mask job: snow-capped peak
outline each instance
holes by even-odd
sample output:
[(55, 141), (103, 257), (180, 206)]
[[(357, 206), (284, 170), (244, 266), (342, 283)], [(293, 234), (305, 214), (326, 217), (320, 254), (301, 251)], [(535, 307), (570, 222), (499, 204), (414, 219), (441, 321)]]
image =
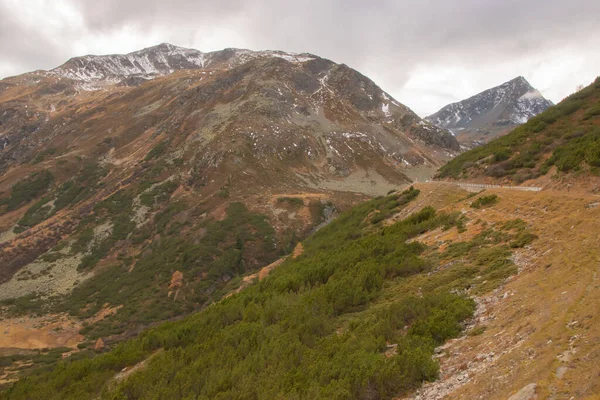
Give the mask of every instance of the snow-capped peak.
[(87, 83), (93, 83), (102, 82), (115, 83), (131, 77), (146, 79), (169, 74), (177, 70), (188, 69), (219, 68), (231, 68), (260, 57), (278, 57), (294, 63), (301, 63), (311, 60), (317, 57), (307, 54), (288, 53), (281, 51), (254, 51), (243, 49), (228, 49), (207, 53), (166, 43), (125, 54), (101, 55), (90, 55), (73, 58), (64, 64), (50, 71), (53, 74), (63, 77)]
[(500, 134), (508, 133), (511, 127), (527, 122), (530, 118), (542, 112), (552, 105), (539, 91), (532, 87), (524, 77), (520, 76), (500, 85), (482, 92), (462, 101), (445, 106), (441, 110), (425, 119), (442, 128), (450, 129), (463, 137), (465, 142), (480, 143), (488, 141)]
[(524, 77), (520, 76), (495, 87), (484, 91), (463, 101), (446, 106), (436, 113), (425, 119), (441, 127), (450, 129), (463, 128), (471, 128), (475, 125), (484, 125), (493, 124), (499, 121), (508, 121), (514, 124), (520, 124), (525, 122), (530, 118), (540, 113), (553, 104), (546, 100), (540, 92), (531, 86)]

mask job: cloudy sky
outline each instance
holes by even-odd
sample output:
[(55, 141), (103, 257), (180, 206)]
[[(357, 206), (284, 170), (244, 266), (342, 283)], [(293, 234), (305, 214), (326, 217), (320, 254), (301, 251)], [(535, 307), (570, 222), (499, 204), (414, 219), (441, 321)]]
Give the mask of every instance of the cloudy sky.
[(448, 103), (460, 100), (520, 75), (524, 76), (548, 98), (557, 102), (574, 91), (578, 85), (590, 83), (600, 72), (600, 0), (588, 0), (293, 0), (0, 0), (0, 78), (37, 69), (50, 69), (77, 55), (123, 53), (164, 42), (209, 51), (230, 47), (247, 48), (255, 50), (270, 49), (313, 53), (353, 67), (371, 78), (385, 90), (424, 117)]

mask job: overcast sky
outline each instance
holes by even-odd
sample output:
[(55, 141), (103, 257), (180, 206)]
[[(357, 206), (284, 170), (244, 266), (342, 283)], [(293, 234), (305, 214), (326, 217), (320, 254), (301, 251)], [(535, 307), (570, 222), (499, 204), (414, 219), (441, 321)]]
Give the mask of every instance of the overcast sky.
[(590, 83), (600, 72), (600, 0), (319, 0), (0, 0), (0, 78), (37, 69), (50, 69), (75, 56), (89, 54), (123, 53), (165, 42), (206, 51), (232, 47), (257, 50), (270, 49), (312, 53), (351, 66), (371, 78), (381, 87), (422, 116), (432, 113), (448, 103), (458, 101), (520, 75), (524, 76), (550, 100), (557, 102), (574, 91), (578, 85)]

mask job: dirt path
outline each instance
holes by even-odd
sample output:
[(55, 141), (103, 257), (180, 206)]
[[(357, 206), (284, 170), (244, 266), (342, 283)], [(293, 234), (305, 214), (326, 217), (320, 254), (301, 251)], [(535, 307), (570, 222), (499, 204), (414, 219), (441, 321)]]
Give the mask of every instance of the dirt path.
[(436, 181), (435, 181), (431, 181), (436, 184), (451, 185), (457, 186), (467, 190), (497, 189), (504, 189), (522, 191), (537, 192), (542, 190), (542, 187), (526, 186), (506, 186), (498, 185), (482, 184), (463, 182)]

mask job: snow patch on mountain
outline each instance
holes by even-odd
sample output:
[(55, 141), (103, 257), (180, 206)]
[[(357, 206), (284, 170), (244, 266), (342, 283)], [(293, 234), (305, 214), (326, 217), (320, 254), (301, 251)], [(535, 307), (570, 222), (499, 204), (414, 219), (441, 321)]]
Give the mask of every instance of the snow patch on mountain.
[(523, 77), (519, 77), (493, 88), (489, 89), (460, 102), (449, 104), (436, 113), (425, 118), (439, 127), (453, 130), (462, 129), (477, 129), (482, 126), (498, 124), (502, 125), (511, 124), (522, 124), (532, 117), (542, 112), (553, 104), (542, 96), (540, 92), (532, 87)]
[[(167, 75), (181, 69), (232, 68), (261, 57), (278, 57), (294, 63), (301, 63), (316, 59), (313, 55), (289, 53), (281, 51), (254, 51), (243, 49), (228, 49), (207, 53), (196, 50), (176, 46), (169, 44), (163, 44), (126, 54), (102, 55), (90, 55), (73, 58), (66, 63), (50, 71), (53, 75), (78, 81), (89, 84), (82, 90), (93, 90), (102, 86), (118, 83), (129, 78), (153, 79), (158, 76)], [(103, 83), (99, 86), (88, 85), (92, 83)]]

